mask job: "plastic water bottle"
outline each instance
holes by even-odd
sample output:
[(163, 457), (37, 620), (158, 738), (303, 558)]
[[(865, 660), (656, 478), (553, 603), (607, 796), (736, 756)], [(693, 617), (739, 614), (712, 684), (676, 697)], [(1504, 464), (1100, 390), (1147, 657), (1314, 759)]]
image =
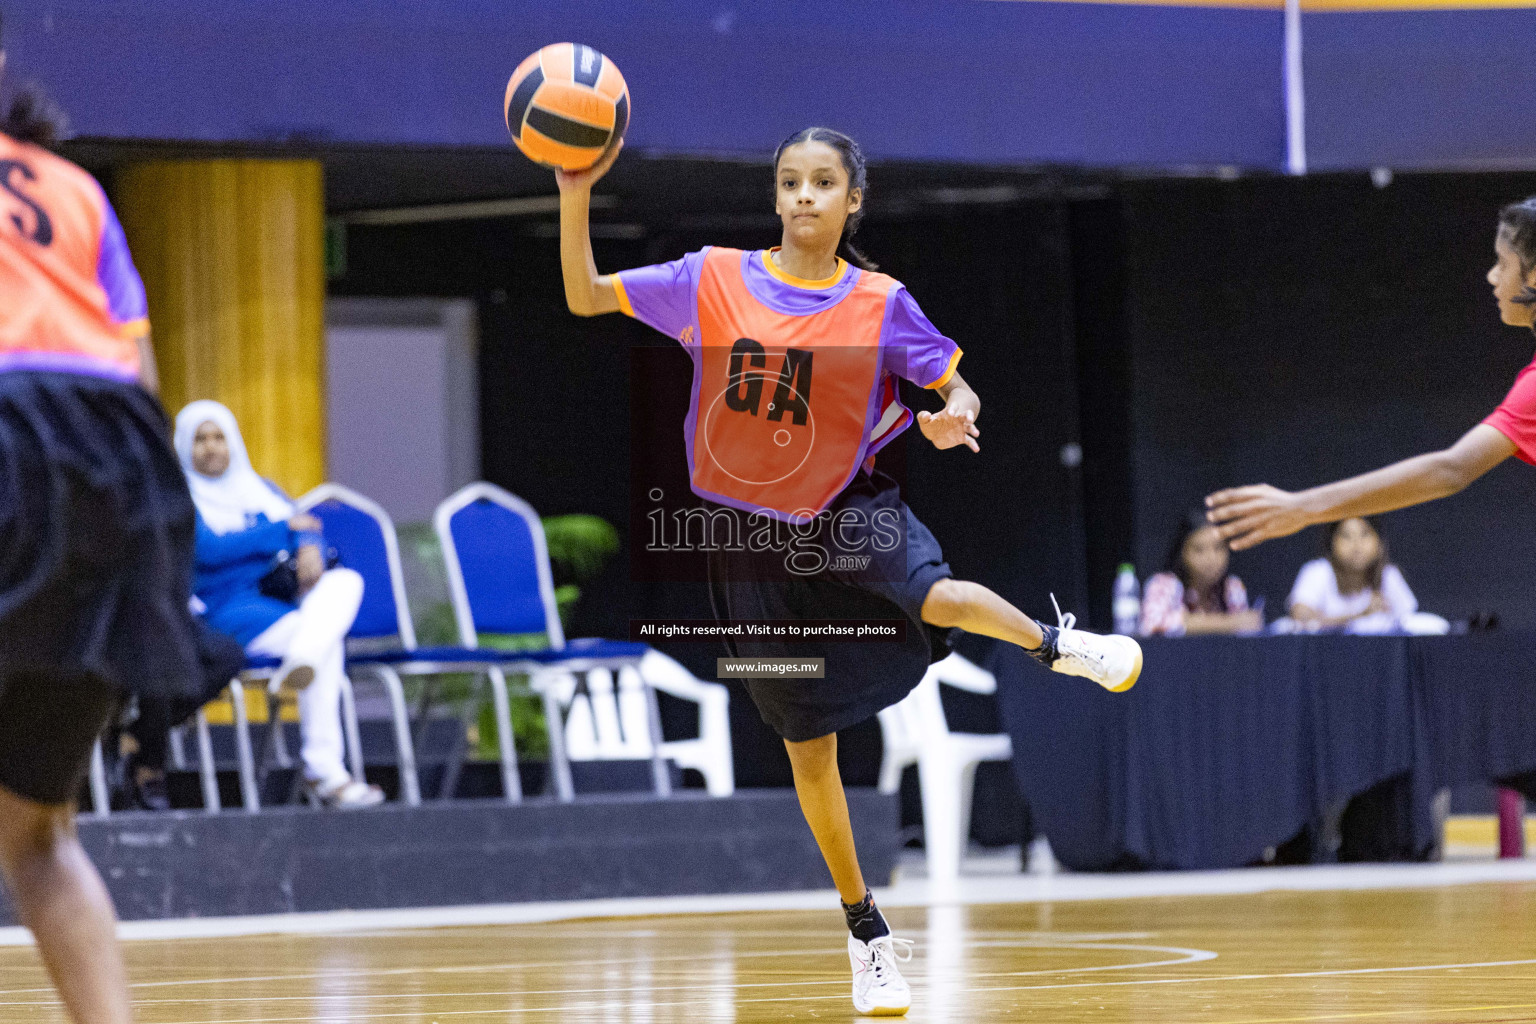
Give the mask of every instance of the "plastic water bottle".
[(1114, 586), (1112, 610), (1115, 633), (1125, 635), (1134, 635), (1138, 632), (1141, 612), (1140, 585), (1133, 565), (1128, 562), (1119, 566)]

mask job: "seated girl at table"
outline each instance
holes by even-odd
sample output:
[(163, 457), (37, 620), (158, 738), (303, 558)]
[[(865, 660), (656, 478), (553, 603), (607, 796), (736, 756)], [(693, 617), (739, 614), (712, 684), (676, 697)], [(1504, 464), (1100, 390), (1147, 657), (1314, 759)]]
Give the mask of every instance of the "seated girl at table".
[(1165, 571), (1155, 575), (1146, 583), (1141, 624), (1142, 635), (1230, 634), (1263, 629), (1262, 611), (1251, 609), (1243, 582), (1229, 571), (1229, 548), (1216, 529), (1207, 522), (1204, 512), (1194, 511), (1185, 516), (1169, 550)]
[(1374, 519), (1357, 517), (1330, 524), (1325, 528), (1325, 555), (1302, 566), (1288, 599), (1289, 615), (1303, 630), (1339, 630), (1352, 633), (1383, 633), (1400, 631), (1418, 609), (1418, 602), (1397, 567), (1390, 563), (1387, 546)]

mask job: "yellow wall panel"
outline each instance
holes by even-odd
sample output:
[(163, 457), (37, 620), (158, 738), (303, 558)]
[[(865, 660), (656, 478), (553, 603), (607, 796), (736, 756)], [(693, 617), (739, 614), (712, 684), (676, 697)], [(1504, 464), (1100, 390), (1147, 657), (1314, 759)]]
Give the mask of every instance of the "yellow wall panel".
[(165, 404), (172, 415), (189, 401), (209, 397), (227, 404), (237, 417), (255, 468), (295, 496), (325, 480), (324, 358), (323, 175), (316, 160), (156, 160), (130, 166), (118, 173), (114, 197), (135, 261), (144, 279)]

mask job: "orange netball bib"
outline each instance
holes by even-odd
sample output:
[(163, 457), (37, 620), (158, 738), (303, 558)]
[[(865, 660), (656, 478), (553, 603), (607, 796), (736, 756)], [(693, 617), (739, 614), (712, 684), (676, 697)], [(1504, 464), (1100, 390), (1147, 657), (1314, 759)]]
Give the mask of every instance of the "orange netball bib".
[(138, 379), (139, 357), (136, 337), (148, 331), (144, 287), (131, 261), (121, 227), (98, 183), (85, 171), (42, 149), (0, 134), (0, 372), (13, 369), (79, 372), (128, 380)]
[(705, 253), (697, 293), (697, 321), (700, 330), (691, 443), (691, 489), (704, 498), (749, 511), (764, 511), (779, 519), (804, 520), (821, 511), (849, 484), (864, 458), (877, 415), (881, 369), (880, 341), (889, 295), (896, 282), (886, 275), (849, 269), (859, 277), (840, 301), (818, 312), (796, 315), (776, 311), (755, 298), (745, 284), (741, 250), (712, 248)]

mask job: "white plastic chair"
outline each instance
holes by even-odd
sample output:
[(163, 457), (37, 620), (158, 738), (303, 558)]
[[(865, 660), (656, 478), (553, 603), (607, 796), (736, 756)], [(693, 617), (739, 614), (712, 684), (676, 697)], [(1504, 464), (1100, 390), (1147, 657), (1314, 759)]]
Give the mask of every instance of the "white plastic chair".
[(617, 672), (617, 693), (613, 671), (595, 668), (587, 676), (587, 686), (582, 692), (573, 673), (554, 674), (545, 683), (566, 713), (566, 753), (571, 761), (618, 759), (643, 760), (653, 756), (645, 685), (699, 706), (699, 737), (661, 743), (661, 755), (683, 767), (700, 771), (711, 797), (731, 796), (735, 790), (729, 720), (729, 690), (724, 685), (698, 679), (680, 663), (659, 651), (648, 650), (635, 667), (623, 666)]
[(878, 713), (885, 745), (878, 790), (885, 794), (897, 793), (905, 766), (916, 763), (918, 767), (929, 879), (944, 881), (958, 878), (962, 857), (967, 845), (976, 766), (983, 761), (1011, 761), (1011, 738), (1005, 734), (990, 735), (950, 732), (944, 712), (938, 684), (942, 683), (987, 696), (996, 692), (996, 677), (955, 652), (930, 667), (920, 683), (904, 700)]

